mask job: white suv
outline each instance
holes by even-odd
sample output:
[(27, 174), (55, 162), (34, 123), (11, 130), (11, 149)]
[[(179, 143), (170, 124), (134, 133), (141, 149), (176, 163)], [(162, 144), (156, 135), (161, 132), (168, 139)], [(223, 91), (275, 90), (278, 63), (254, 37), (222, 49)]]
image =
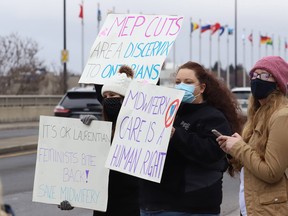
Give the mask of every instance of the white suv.
[(237, 98), (239, 104), (243, 114), (244, 115), (246, 116), (247, 115), (248, 99), (251, 93), (251, 88), (249, 87), (236, 87), (231, 90), (233, 94), (235, 94)]

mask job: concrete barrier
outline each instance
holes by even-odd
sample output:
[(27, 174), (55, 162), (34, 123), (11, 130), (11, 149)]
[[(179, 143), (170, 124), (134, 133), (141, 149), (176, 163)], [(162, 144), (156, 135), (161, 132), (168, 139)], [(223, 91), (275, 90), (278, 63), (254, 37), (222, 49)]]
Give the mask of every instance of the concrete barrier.
[(35, 121), (39, 121), (39, 116), (42, 115), (53, 116), (54, 114), (53, 112), (54, 106), (26, 106), (24, 107), (0, 107), (0, 123), (5, 123), (20, 122)]
[(58, 103), (62, 97), (62, 95), (10, 95), (6, 96), (2, 95), (0, 97), (0, 123), (24, 122), (35, 121), (39, 121), (39, 116), (42, 115), (53, 116), (54, 114), (53, 112), (54, 108)]

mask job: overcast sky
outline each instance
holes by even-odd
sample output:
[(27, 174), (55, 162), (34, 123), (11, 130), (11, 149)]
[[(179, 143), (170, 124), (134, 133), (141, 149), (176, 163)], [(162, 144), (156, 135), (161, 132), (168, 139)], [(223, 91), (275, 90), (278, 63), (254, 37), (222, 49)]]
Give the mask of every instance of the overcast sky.
[[(183, 27), (176, 40), (175, 52), (176, 60), (176, 64), (181, 64), (189, 60), (190, 56), (189, 45), (190, 20), (191, 16), (194, 22), (199, 23), (200, 18), (203, 25), (208, 23), (213, 24), (218, 22), (222, 25), (228, 25), (233, 28), (235, 27), (234, 16), (235, 18), (235, 0), (134, 0), (84, 0), (84, 58), (86, 62), (91, 47), (97, 35), (97, 3), (99, 3), (102, 14), (102, 19), (100, 26), (104, 22), (107, 12), (114, 9), (116, 13), (140, 13), (147, 14), (180, 15), (184, 15)], [(5, 36), (15, 32), (22, 38), (31, 38), (39, 44), (40, 49), (39, 58), (44, 59), (46, 64), (61, 67), (61, 51), (63, 48), (63, 0), (0, 0), (0, 35)], [(249, 69), (254, 62), (260, 57), (266, 55), (280, 55), (285, 59), (284, 44), (284, 40), (286, 36), (288, 40), (288, 29), (287, 25), (288, 17), (288, 0), (238, 0), (237, 9), (238, 17), (237, 21), (238, 31), (238, 50), (237, 59), (238, 63), (243, 64)], [(67, 44), (66, 46), (69, 51), (69, 60), (67, 67), (69, 71), (79, 74), (82, 72), (81, 51), (81, 19), (78, 17), (80, 9), (81, 0), (66, 0)], [(229, 46), (227, 49), (227, 31), (220, 37), (220, 55), (218, 51), (217, 32), (212, 37), (212, 46), (211, 59), (212, 65), (217, 60), (219, 55), (222, 63), (222, 67), (226, 67), (228, 59), (230, 64), (234, 64), (234, 36), (229, 36)], [(210, 62), (209, 53), (209, 33), (207, 32), (201, 34), (202, 47), (201, 56), (201, 63), (208, 67)], [(199, 61), (199, 29), (192, 33), (192, 60)], [(274, 38), (274, 50), (270, 46), (266, 49), (263, 44), (259, 53), (259, 32), (261, 34), (270, 36)], [(253, 30), (253, 38), (254, 42), (253, 51), (251, 51), (251, 43), (246, 39)], [(245, 36), (246, 42), (244, 47), (242, 42), (243, 29), (245, 29)], [(173, 60), (173, 47), (168, 57), (168, 60)], [(280, 39), (280, 54), (279, 51), (279, 37)], [(253, 58), (250, 57), (253, 52)]]

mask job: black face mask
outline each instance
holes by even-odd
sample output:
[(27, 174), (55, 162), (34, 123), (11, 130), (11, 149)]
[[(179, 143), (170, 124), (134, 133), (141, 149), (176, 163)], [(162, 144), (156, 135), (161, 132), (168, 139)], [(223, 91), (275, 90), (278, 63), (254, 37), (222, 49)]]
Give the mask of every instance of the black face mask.
[(103, 99), (103, 108), (105, 115), (106, 113), (107, 120), (113, 122), (113, 124), (115, 124), (119, 113), (122, 105), (123, 100), (124, 99), (119, 97), (115, 97), (113, 98), (107, 98)]
[(276, 82), (272, 82), (266, 81), (259, 79), (256, 78), (251, 80), (251, 90), (252, 94), (257, 100), (266, 98), (269, 94), (275, 90), (276, 90)]

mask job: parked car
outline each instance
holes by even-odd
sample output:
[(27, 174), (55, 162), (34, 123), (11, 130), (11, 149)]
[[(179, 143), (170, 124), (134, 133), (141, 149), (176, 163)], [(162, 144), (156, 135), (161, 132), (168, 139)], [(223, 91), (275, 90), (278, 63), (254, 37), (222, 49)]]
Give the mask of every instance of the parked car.
[(242, 114), (246, 116), (247, 114), (248, 103), (248, 99), (251, 93), (251, 88), (249, 87), (236, 87), (231, 90), (236, 97), (242, 111)]
[(57, 116), (66, 117), (79, 118), (80, 115), (89, 114), (94, 115), (99, 119), (101, 119), (102, 113), (102, 106), (101, 104), (96, 97), (96, 92), (94, 88), (94, 86), (88, 86), (86, 87), (75, 87), (67, 91), (58, 104), (54, 109), (54, 115)]

